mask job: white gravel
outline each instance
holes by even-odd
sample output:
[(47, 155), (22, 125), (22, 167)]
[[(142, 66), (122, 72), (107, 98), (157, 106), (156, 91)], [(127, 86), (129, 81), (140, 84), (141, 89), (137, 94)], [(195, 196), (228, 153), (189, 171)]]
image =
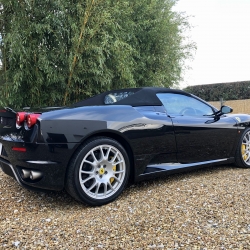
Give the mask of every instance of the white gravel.
[(129, 186), (117, 201), (101, 207), (88, 207), (72, 199), (66, 192), (34, 193), (19, 186), (15, 180), (7, 176), (0, 170), (0, 249), (87, 249), (91, 250), (98, 249), (186, 249), (194, 250), (227, 249), (250, 249), (250, 169), (242, 169), (229, 166), (221, 166), (204, 169), (183, 174), (178, 174)]

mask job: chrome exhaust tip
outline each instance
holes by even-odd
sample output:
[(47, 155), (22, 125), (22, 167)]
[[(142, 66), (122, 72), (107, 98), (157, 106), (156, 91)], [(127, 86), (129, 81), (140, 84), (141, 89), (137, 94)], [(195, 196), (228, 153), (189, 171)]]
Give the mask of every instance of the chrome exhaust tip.
[(31, 178), (30, 177), (30, 171), (25, 169), (22, 169), (21, 174), (23, 179)]
[(43, 175), (42, 172), (32, 170), (31, 172), (30, 170), (30, 176), (29, 176), (31, 180), (36, 180), (42, 178)]

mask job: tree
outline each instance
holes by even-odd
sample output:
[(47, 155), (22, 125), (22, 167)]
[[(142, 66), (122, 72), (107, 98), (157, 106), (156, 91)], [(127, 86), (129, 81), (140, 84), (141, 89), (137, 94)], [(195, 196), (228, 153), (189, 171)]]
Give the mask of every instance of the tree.
[(177, 83), (181, 77), (181, 72), (186, 58), (190, 57), (194, 44), (190, 43), (184, 46), (183, 42), (185, 38), (182, 30), (189, 27), (186, 17), (171, 10), (177, 0), (142, 0), (138, 1), (130, 0), (117, 1), (109, 0), (46, 0), (42, 1), (36, 0), (2, 0), (0, 11), (0, 23), (2, 66), (0, 77), (1, 104), (15, 107), (32, 106), (65, 105), (104, 91), (115, 88), (142, 86), (171, 86)]

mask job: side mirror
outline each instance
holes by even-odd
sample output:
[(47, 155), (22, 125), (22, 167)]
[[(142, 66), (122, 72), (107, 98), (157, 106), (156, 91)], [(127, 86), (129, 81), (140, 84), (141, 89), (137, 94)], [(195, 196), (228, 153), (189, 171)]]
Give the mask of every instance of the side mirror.
[(220, 110), (220, 113), (223, 114), (227, 114), (233, 112), (233, 109), (231, 107), (227, 106), (222, 106)]

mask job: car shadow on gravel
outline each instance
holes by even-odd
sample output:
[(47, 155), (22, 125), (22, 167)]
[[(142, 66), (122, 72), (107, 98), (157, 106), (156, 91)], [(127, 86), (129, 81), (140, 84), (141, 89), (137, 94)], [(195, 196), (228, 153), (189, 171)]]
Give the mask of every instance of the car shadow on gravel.
[[(162, 176), (143, 181), (136, 183), (130, 183), (128, 187), (127, 186), (128, 191), (130, 187), (135, 188), (140, 190), (149, 189), (150, 189), (156, 185), (160, 185), (168, 183), (177, 183), (185, 179), (192, 179), (202, 177), (200, 178), (207, 176), (208, 174), (212, 174), (217, 175), (215, 174), (221, 171), (234, 170), (238, 168), (233, 165), (226, 164), (228, 165), (218, 165), (207, 167), (201, 168), (199, 169), (186, 171), (181, 173), (169, 174), (163, 174)], [(126, 194), (126, 189), (125, 192)]]
[[(51, 191), (37, 192), (28, 190), (18, 185), (11, 177), (5, 176), (8, 188), (8, 192), (11, 192), (12, 195), (21, 193), (21, 197), (16, 197), (16, 202), (22, 203), (25, 207), (32, 203), (37, 204), (42, 208), (44, 206), (50, 207), (52, 209), (68, 210), (69, 209), (71, 210), (75, 208), (86, 209), (91, 207), (73, 199), (65, 190), (57, 192), (55, 191)], [(216, 166), (204, 168), (183, 173), (167, 175), (149, 180), (144, 181), (137, 183), (130, 183), (125, 190), (116, 201), (130, 199), (131, 192), (141, 192), (153, 189), (157, 185), (159, 186), (168, 183), (175, 183), (183, 180), (184, 179), (193, 179), (199, 177), (204, 177), (209, 174), (215, 174), (221, 171), (226, 171), (235, 168), (235, 167), (229, 165), (221, 166)]]

